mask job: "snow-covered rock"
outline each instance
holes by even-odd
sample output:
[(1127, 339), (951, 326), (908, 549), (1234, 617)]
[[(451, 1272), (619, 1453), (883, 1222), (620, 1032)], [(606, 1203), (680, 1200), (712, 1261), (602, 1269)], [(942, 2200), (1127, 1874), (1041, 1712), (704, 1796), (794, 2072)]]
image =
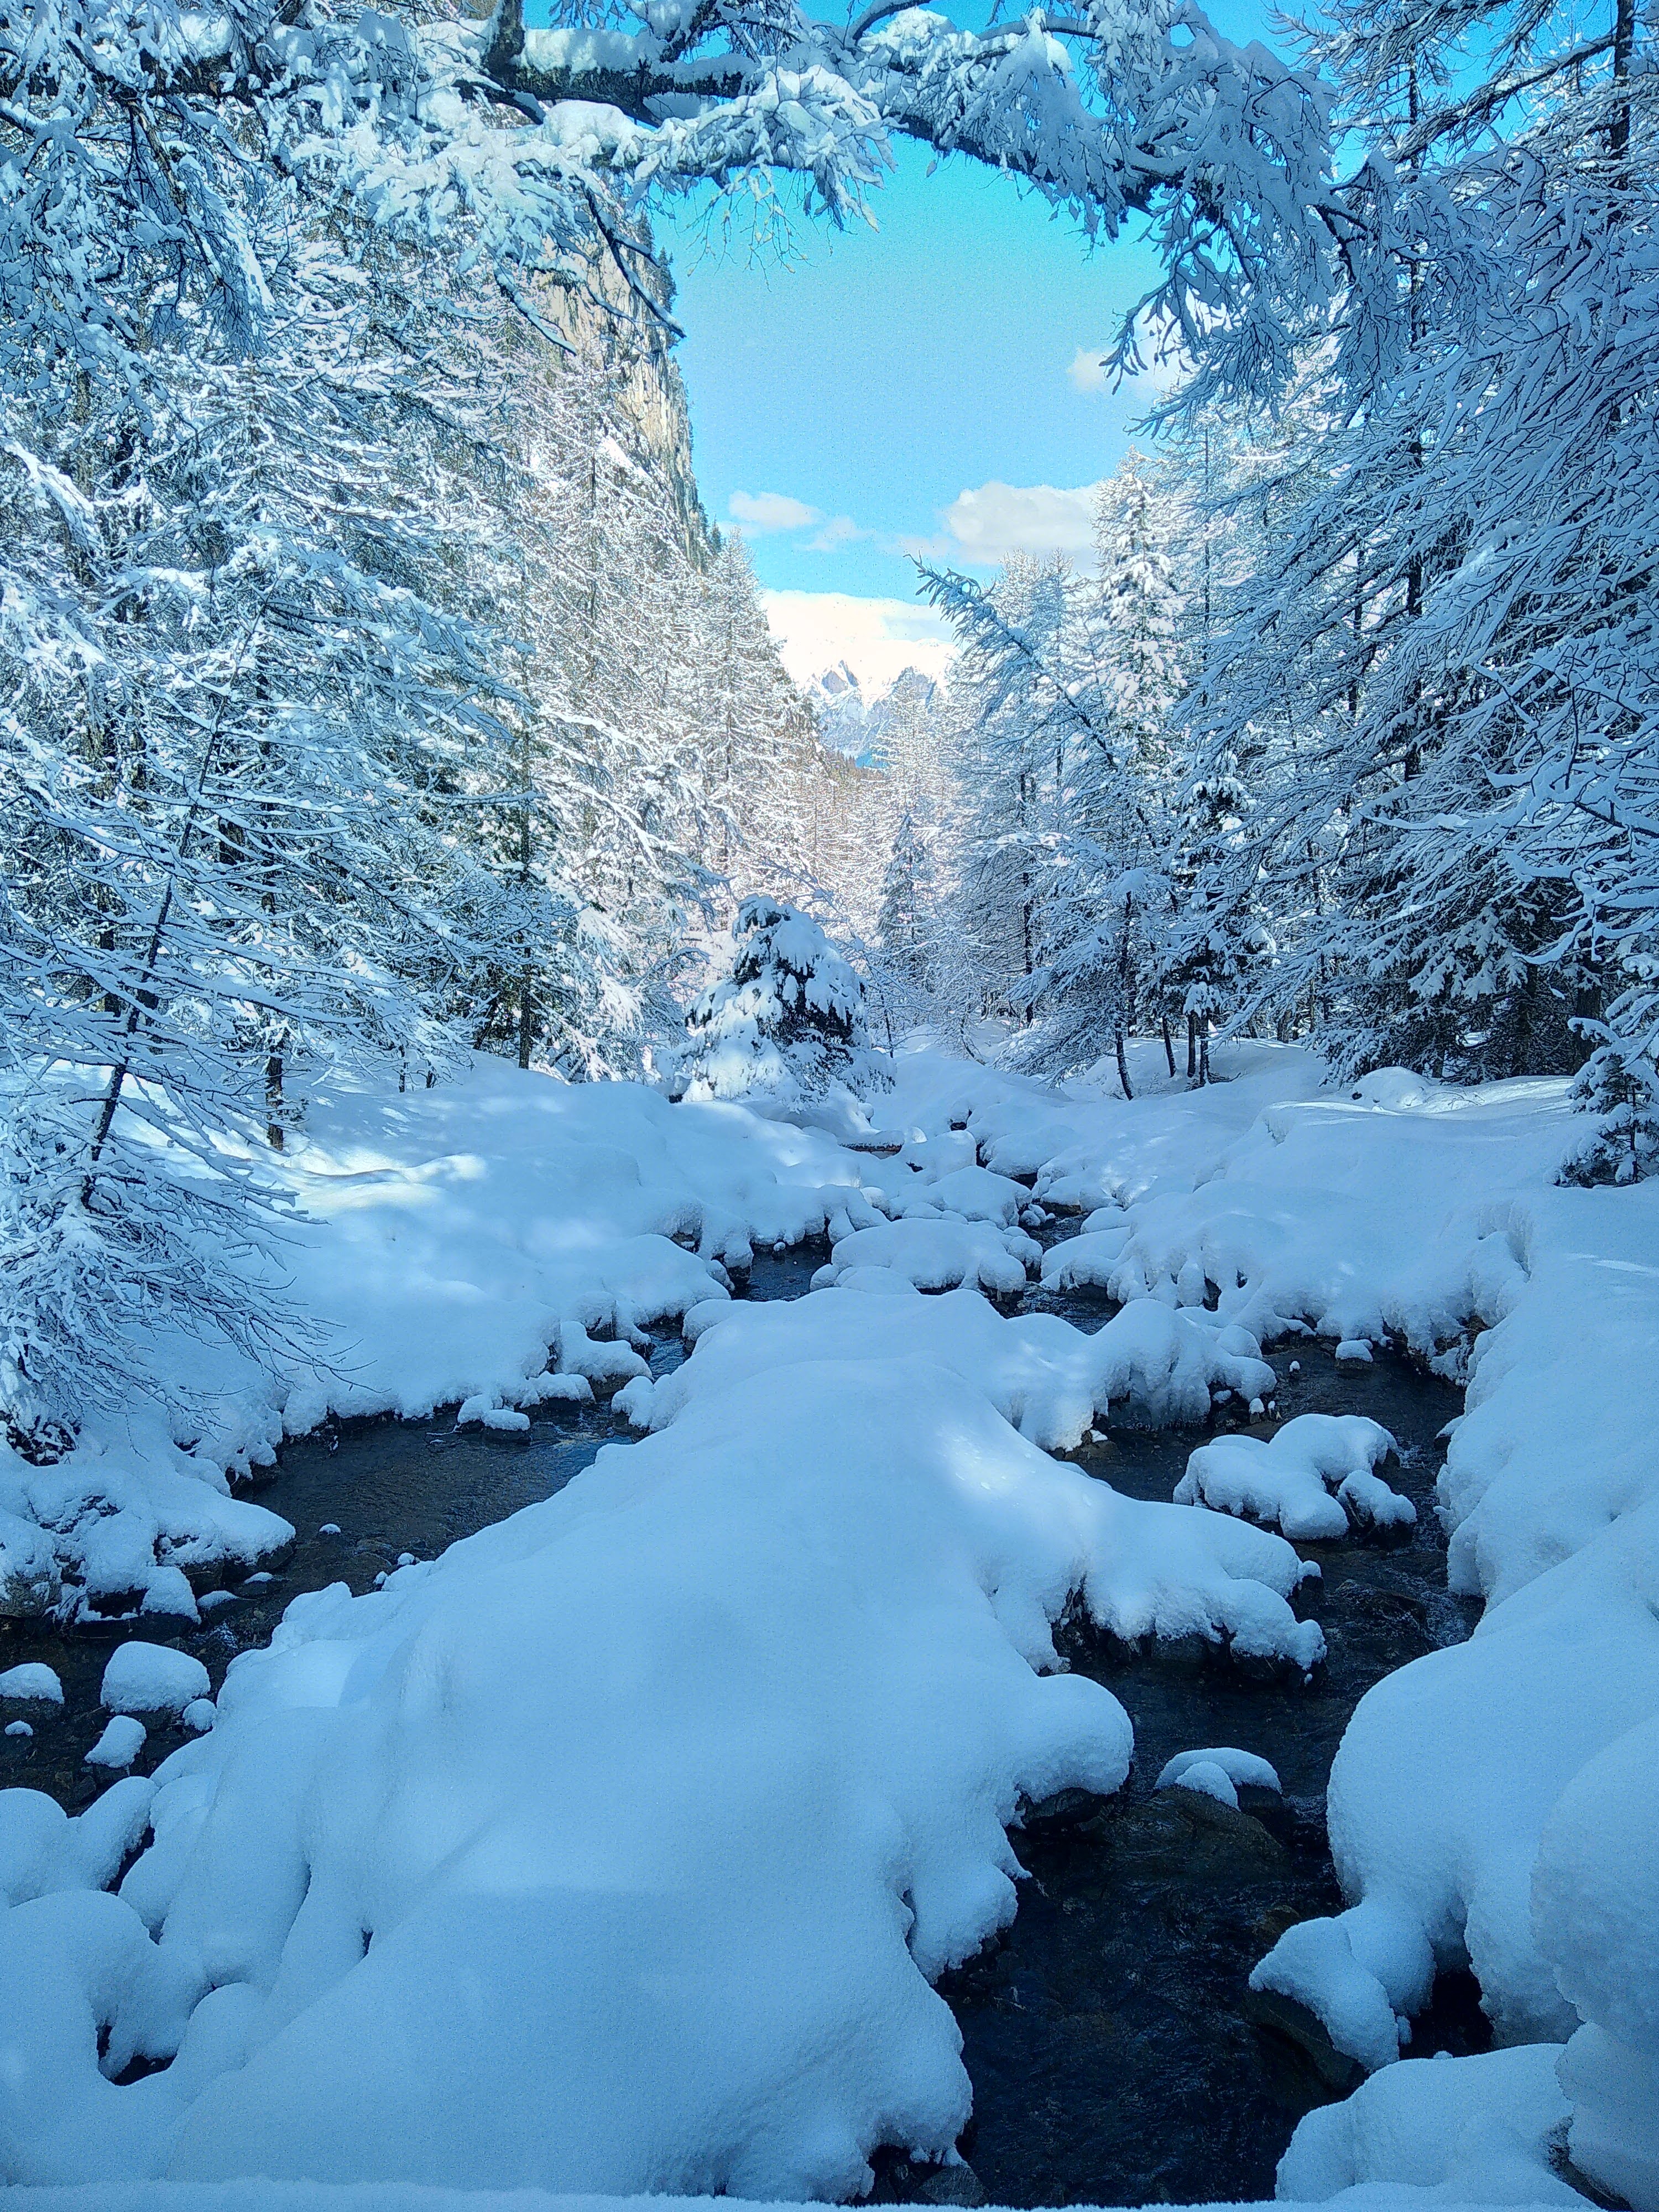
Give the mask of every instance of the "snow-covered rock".
[[(632, 1385), (622, 1409), (640, 1427), (665, 1428), (695, 1396), (790, 1364), (827, 1358), (866, 1361), (903, 1353), (943, 1364), (986, 1395), (1022, 1434), (1048, 1450), (1073, 1449), (1097, 1419), (1152, 1426), (1206, 1421), (1218, 1392), (1249, 1398), (1273, 1385), (1273, 1375), (1251, 1338), (1237, 1328), (1218, 1328), (1205, 1312), (1177, 1313), (1152, 1300), (1127, 1307), (1092, 1334), (1048, 1314), (1003, 1316), (975, 1291), (966, 1288), (926, 1298), (909, 1294), (908, 1282), (884, 1270), (848, 1270), (833, 1287), (786, 1304), (725, 1304), (698, 1316), (694, 1356), (660, 1381)], [(900, 1296), (875, 1301), (860, 1294), (884, 1278)]]
[(1306, 2203), (1340, 2199), (1346, 2191), (1390, 2184), (1430, 2192), (1439, 2204), (1583, 2205), (1588, 2201), (1553, 2172), (1551, 2154), (1566, 2124), (1570, 2107), (1556, 2076), (1557, 2047), (1547, 2045), (1403, 2063), (1377, 2074), (1343, 2102), (1318, 2108), (1301, 2120), (1277, 2171), (1279, 2199)]
[(1062, 1292), (1081, 1290), (1109, 1290), (1129, 1236), (1127, 1218), (1121, 1226), (1086, 1231), (1052, 1246), (1043, 1255), (1041, 1278), (1044, 1287)]
[(1347, 1534), (1351, 1521), (1363, 1526), (1411, 1526), (1416, 1520), (1415, 1507), (1374, 1474), (1373, 1469), (1398, 1447), (1389, 1431), (1363, 1416), (1310, 1413), (1293, 1418), (1266, 1440), (1239, 1434), (1221, 1437), (1194, 1450), (1175, 1494), (1176, 1503), (1202, 1505), (1275, 1525), (1291, 1540), (1338, 1540)]
[(813, 1277), (813, 1288), (832, 1287), (844, 1273), (872, 1267), (885, 1268), (922, 1291), (944, 1291), (966, 1284), (1002, 1297), (1018, 1296), (1026, 1286), (1029, 1268), (1041, 1261), (1041, 1248), (1021, 1230), (998, 1228), (988, 1223), (923, 1217), (910, 1218), (860, 1230), (833, 1245), (830, 1261)]
[(181, 1714), (188, 1704), (208, 1696), (211, 1682), (206, 1667), (192, 1655), (168, 1647), (131, 1640), (117, 1647), (106, 1664), (100, 1686), (100, 1702), (111, 1713), (130, 1715)]
[(148, 1735), (144, 1724), (135, 1717), (118, 1716), (110, 1719), (94, 1745), (86, 1753), (84, 1764), (119, 1771), (130, 1768), (143, 1749)]
[(1232, 1746), (1187, 1750), (1171, 1756), (1161, 1771), (1154, 1786), (1158, 1790), (1177, 1785), (1198, 1786), (1187, 1779), (1193, 1770), (1201, 1765), (1212, 1768), (1223, 1775), (1236, 1793), (1237, 1787), (1252, 1787), (1279, 1792), (1281, 1785), (1277, 1771), (1267, 1759)]
[(915, 1218), (934, 1215), (989, 1223), (1002, 1228), (1016, 1227), (1030, 1202), (1030, 1194), (1022, 1184), (975, 1164), (957, 1167), (930, 1180), (915, 1175), (884, 1189), (884, 1204), (894, 1218)]
[(27, 1703), (47, 1704), (60, 1706), (64, 1704), (64, 1691), (60, 1679), (53, 1668), (42, 1662), (25, 1662), (0, 1671), (0, 1698)]

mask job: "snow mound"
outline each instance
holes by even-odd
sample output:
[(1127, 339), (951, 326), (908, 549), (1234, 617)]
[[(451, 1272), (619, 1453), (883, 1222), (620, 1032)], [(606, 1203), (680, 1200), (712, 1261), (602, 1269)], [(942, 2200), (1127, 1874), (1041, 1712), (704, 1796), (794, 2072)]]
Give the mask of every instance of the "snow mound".
[(0, 1904), (9, 1907), (64, 1891), (104, 1887), (113, 1880), (123, 1862), (146, 1832), (154, 1791), (152, 1780), (129, 1777), (111, 1785), (82, 1815), (70, 1816), (45, 1794), (23, 1788), (0, 1791)]
[(211, 1682), (205, 1665), (191, 1655), (168, 1647), (131, 1640), (118, 1646), (107, 1662), (101, 1681), (100, 1698), (105, 1711), (126, 1715), (182, 1714), (187, 1705), (209, 1696)]
[(1225, 1778), (1232, 1789), (1247, 1786), (1267, 1790), (1278, 1794), (1281, 1786), (1277, 1771), (1269, 1762), (1257, 1755), (1231, 1747), (1188, 1750), (1174, 1755), (1160, 1771), (1154, 1787), (1158, 1790), (1177, 1785), (1199, 1787), (1188, 1779), (1191, 1771), (1200, 1765), (1213, 1768)]
[(61, 1706), (65, 1699), (60, 1680), (54, 1669), (42, 1662), (27, 1662), (0, 1671), (0, 1698), (20, 1702), (49, 1704)]
[(1556, 2077), (1557, 2045), (1526, 2045), (1473, 2056), (1404, 2062), (1376, 2075), (1344, 2101), (1316, 2109), (1300, 2121), (1278, 2168), (1277, 2193), (1282, 2201), (1325, 2202), (1365, 2185), (1394, 2184), (1434, 2192), (1438, 2202), (1512, 2205), (1584, 2204), (1587, 2201), (1553, 2172), (1550, 2154), (1567, 2119), (1569, 2106)]
[(1373, 1468), (1398, 1448), (1390, 1432), (1364, 1416), (1310, 1414), (1290, 1419), (1266, 1441), (1243, 1435), (1226, 1435), (1194, 1449), (1174, 1494), (1176, 1503), (1202, 1505), (1277, 1526), (1291, 1540), (1338, 1540), (1347, 1534), (1351, 1522), (1361, 1526), (1400, 1527), (1415, 1523), (1415, 1507), (1374, 1474)]
[(1561, 2080), (1574, 2103), (1568, 2142), (1575, 2165), (1607, 2193), (1623, 2198), (1637, 2212), (1659, 2212), (1659, 1717), (1632, 1729), (1586, 1764), (1557, 1802), (1543, 1829), (1533, 1882), (1534, 1919), (1541, 1950), (1553, 1966), (1558, 1984), (1583, 2020), (1561, 2058)]
[(795, 1363), (828, 1358), (860, 1361), (906, 1353), (943, 1365), (985, 1395), (1020, 1433), (1048, 1451), (1073, 1449), (1098, 1419), (1156, 1426), (1206, 1420), (1218, 1393), (1251, 1398), (1273, 1383), (1273, 1375), (1245, 1332), (1214, 1327), (1208, 1315), (1178, 1313), (1150, 1300), (1125, 1308), (1092, 1335), (1046, 1313), (1005, 1317), (973, 1290), (875, 1301), (856, 1293), (886, 1285), (905, 1293), (910, 1285), (885, 1270), (848, 1270), (835, 1286), (787, 1304), (727, 1303), (697, 1315), (694, 1356), (659, 1382), (636, 1383), (618, 1404), (636, 1426), (665, 1429), (695, 1397)]
[(131, 1766), (143, 1749), (148, 1735), (144, 1724), (135, 1717), (118, 1716), (111, 1719), (93, 1747), (85, 1753), (84, 1764), (122, 1771)]
[(968, 1285), (997, 1296), (1017, 1297), (1026, 1286), (1029, 1268), (1041, 1261), (1041, 1247), (1018, 1229), (998, 1229), (988, 1223), (925, 1218), (909, 1218), (857, 1231), (834, 1244), (830, 1262), (813, 1277), (813, 1288), (832, 1287), (844, 1272), (871, 1267), (886, 1268), (920, 1290), (939, 1291)]
[(1041, 1280), (1045, 1288), (1064, 1292), (1082, 1290), (1109, 1291), (1128, 1238), (1129, 1231), (1127, 1218), (1121, 1226), (1085, 1231), (1051, 1247), (1043, 1255)]
[[(601, 1456), (562, 1492), (357, 1600), (339, 1588), (295, 1601), (270, 1648), (232, 1663), (214, 1731), (175, 1753), (156, 1777), (153, 1842), (112, 1899), (45, 1898), (0, 1965), (0, 2013), (18, 2025), (21, 2092), (4, 2106), (4, 2170), (26, 2180), (267, 2176), (844, 2198), (870, 2185), (869, 2151), (885, 2140), (945, 2156), (969, 2109), (955, 2022), (927, 1984), (1012, 1916), (1018, 1869), (1006, 1832), (1024, 1802), (1120, 1785), (1132, 1747), (1122, 1708), (1087, 1677), (1057, 1671), (1052, 1625), (1072, 1603), (1118, 1633), (1209, 1632), (1247, 1649), (1308, 1650), (1318, 1638), (1284, 1602), (1299, 1565), (1282, 1540), (1224, 1519), (1127, 1500), (1034, 1448), (957, 1374), (920, 1358), (801, 1362), (694, 1395), (666, 1431)], [(101, 2021), (112, 2068), (137, 2052), (173, 2064), (120, 2088), (98, 2070)], [(909, 1304), (844, 1297), (848, 1311), (908, 1313)]]
[(1016, 1226), (1030, 1202), (1030, 1194), (1024, 1185), (975, 1164), (960, 1166), (933, 1177), (913, 1176), (883, 1194), (885, 1209), (896, 1218), (952, 1217), (1006, 1228)]

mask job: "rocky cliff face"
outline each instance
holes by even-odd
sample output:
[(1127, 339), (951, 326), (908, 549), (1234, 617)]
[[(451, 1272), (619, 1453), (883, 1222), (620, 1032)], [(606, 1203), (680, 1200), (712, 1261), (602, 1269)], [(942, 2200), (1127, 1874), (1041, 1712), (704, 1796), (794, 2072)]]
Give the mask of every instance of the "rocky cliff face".
[(671, 349), (672, 334), (640, 294), (644, 292), (665, 317), (672, 313), (674, 289), (671, 272), (651, 254), (650, 231), (641, 223), (634, 234), (645, 251), (630, 256), (627, 272), (607, 246), (597, 246), (584, 272), (585, 289), (570, 289), (560, 294), (555, 317), (574, 345), (605, 349), (618, 372), (623, 410), (638, 436), (633, 456), (669, 488), (683, 520), (688, 552), (702, 567), (718, 547), (718, 534), (703, 506), (694, 472), (689, 410), (684, 387)]

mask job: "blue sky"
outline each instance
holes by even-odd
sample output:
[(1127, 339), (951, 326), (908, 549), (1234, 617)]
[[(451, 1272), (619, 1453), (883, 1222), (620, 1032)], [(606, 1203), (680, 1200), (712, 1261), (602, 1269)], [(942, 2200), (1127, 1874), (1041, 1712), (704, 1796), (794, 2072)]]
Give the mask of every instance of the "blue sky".
[[(900, 142), (897, 168), (871, 203), (878, 230), (793, 222), (787, 252), (708, 240), (708, 197), (653, 211), (678, 285), (679, 364), (689, 392), (696, 469), (708, 511), (724, 527), (742, 526), (793, 672), (799, 678), (846, 654), (861, 677), (890, 678), (909, 659), (937, 665), (945, 651), (941, 625), (915, 605), (911, 550), (988, 574), (1010, 549), (1082, 550), (1086, 545), (1090, 488), (1116, 465), (1148, 394), (1109, 390), (1090, 364), (1153, 278), (1153, 256), (1132, 238), (1090, 252), (1075, 228), (1006, 179), (967, 162), (946, 162), (928, 176), (928, 150)], [(1265, 10), (1251, 0), (1227, 0), (1212, 10), (1219, 28), (1237, 38), (1261, 35)]]

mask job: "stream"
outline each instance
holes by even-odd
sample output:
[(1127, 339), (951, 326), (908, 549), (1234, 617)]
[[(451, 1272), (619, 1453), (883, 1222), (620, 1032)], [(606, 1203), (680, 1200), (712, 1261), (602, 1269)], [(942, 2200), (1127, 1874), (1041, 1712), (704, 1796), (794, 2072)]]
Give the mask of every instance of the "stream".
[[(1353, 2086), (1349, 2063), (1268, 2016), (1246, 1990), (1248, 1971), (1288, 1924), (1341, 1905), (1326, 1845), (1322, 1803), (1330, 1761), (1353, 1706), (1374, 1681), (1424, 1651), (1468, 1636), (1479, 1607), (1449, 1596), (1433, 1497), (1443, 1426), (1460, 1408), (1458, 1392), (1384, 1353), (1369, 1365), (1338, 1365), (1328, 1347), (1291, 1341), (1271, 1357), (1279, 1378), (1278, 1413), (1364, 1412), (1394, 1431), (1406, 1457), (1383, 1472), (1419, 1509), (1407, 1541), (1299, 1545), (1323, 1571), (1297, 1602), (1323, 1626), (1330, 1655), (1312, 1681), (1250, 1674), (1195, 1652), (1125, 1650), (1072, 1632), (1061, 1644), (1069, 1664), (1110, 1687), (1133, 1718), (1137, 1758), (1122, 1792), (1015, 1837), (1029, 1875), (1013, 1928), (940, 1984), (962, 2029), (975, 2113), (961, 2146), (989, 2201), (1015, 2206), (1248, 2201), (1272, 2197), (1275, 2166), (1301, 2114)], [(31, 1737), (0, 1737), (0, 1786), (40, 1789), (79, 1811), (109, 1779), (82, 1762), (103, 1726), (98, 1689), (110, 1649), (133, 1635), (190, 1650), (207, 1665), (216, 1693), (236, 1653), (264, 1644), (296, 1594), (343, 1581), (361, 1593), (407, 1558), (428, 1559), (463, 1536), (559, 1490), (621, 1431), (603, 1406), (551, 1408), (519, 1436), (454, 1427), (451, 1411), (419, 1422), (343, 1422), (287, 1444), (258, 1498), (295, 1525), (295, 1544), (271, 1570), (207, 1598), (202, 1626), (129, 1621), (65, 1635), (38, 1622), (0, 1620), (0, 1668), (43, 1659), (64, 1680), (64, 1709), (7, 1707), (33, 1725)], [(1199, 1433), (1109, 1431), (1074, 1462), (1130, 1496), (1168, 1500)], [(1153, 1795), (1156, 1775), (1174, 1752), (1206, 1745), (1237, 1745), (1274, 1763), (1285, 1795), (1243, 1791), (1238, 1812), (1185, 1790)], [(1473, 1983), (1443, 1977), (1414, 2033), (1412, 2052), (1481, 2049), (1488, 2038)], [(807, 1247), (757, 1256), (746, 1293), (759, 1299), (801, 1296), (825, 1253)], [(1027, 1301), (1092, 1330), (1115, 1310), (1104, 1297), (1057, 1297), (1033, 1290)], [(879, 2161), (878, 2199), (934, 2195), (926, 2176), (890, 2156)], [(135, 1768), (147, 1773), (185, 1739), (178, 1728), (155, 1724)], [(677, 1334), (655, 1344), (652, 1371), (667, 1372), (684, 1355)]]

